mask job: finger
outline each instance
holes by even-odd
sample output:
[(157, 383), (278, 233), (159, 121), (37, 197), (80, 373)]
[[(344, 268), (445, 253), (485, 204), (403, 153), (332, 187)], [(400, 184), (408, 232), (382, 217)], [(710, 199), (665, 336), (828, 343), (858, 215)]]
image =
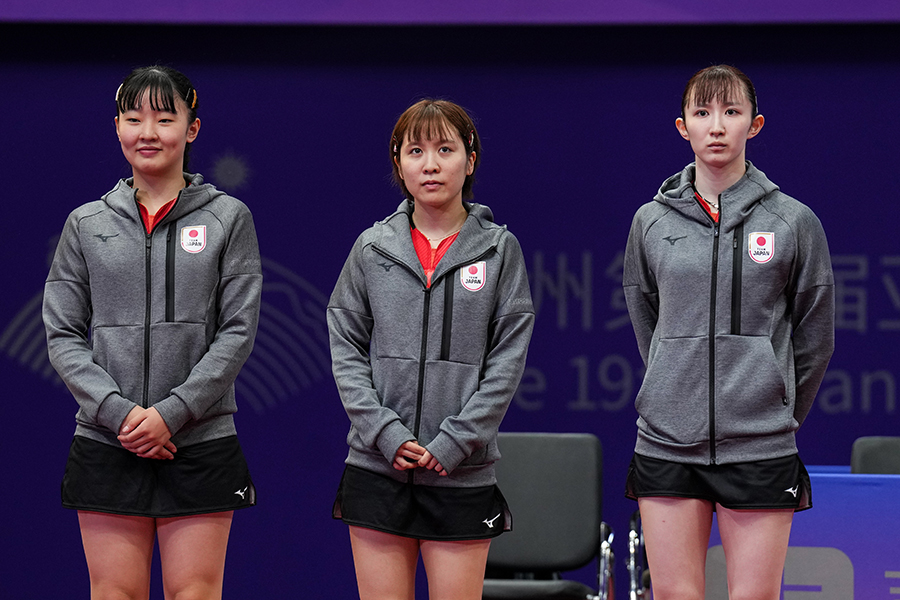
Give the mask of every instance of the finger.
[(123, 434), (127, 434), (131, 432), (139, 426), (146, 418), (145, 414), (143, 412), (138, 415), (126, 420), (126, 421), (121, 428), (120, 433)]

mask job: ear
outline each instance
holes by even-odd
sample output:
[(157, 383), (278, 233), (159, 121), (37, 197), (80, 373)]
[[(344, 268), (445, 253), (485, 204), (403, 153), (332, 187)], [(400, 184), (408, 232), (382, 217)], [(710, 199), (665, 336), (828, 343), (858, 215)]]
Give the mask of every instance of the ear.
[(393, 158), (394, 164), (396, 165), (399, 178), (402, 180), (404, 179), (403, 177), (402, 170), (400, 166), (400, 162), (396, 154)]
[(764, 115), (758, 114), (753, 120), (749, 129), (747, 139), (755, 137), (760, 131), (763, 127), (765, 122)]
[(686, 127), (686, 124), (683, 118), (679, 117), (675, 121), (675, 125), (681, 136), (686, 140), (690, 140), (688, 131)]
[(189, 125), (187, 133), (187, 142), (189, 143), (193, 142), (196, 138), (200, 130), (201, 122), (199, 118), (197, 118)]
[(114, 117), (114, 124), (116, 131), (117, 137), (121, 142), (121, 137), (119, 133), (119, 125), (118, 116)]
[(476, 159), (476, 154), (473, 150), (469, 155), (467, 162), (466, 175), (472, 175), (474, 171), (474, 167)]

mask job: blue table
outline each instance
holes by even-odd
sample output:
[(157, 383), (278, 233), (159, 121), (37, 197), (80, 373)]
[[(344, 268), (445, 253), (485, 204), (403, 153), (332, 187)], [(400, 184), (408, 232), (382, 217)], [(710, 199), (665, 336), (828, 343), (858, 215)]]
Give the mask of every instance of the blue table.
[[(783, 600), (900, 600), (900, 475), (851, 475), (849, 467), (809, 466), (814, 508), (795, 514), (782, 585)], [(707, 560), (707, 585), (706, 600), (727, 600), (727, 592), (724, 557), (717, 528), (713, 528)]]

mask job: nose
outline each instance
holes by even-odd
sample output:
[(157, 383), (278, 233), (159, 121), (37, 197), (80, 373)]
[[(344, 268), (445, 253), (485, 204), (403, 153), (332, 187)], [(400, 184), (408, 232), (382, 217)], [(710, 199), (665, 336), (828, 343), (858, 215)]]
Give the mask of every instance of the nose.
[(436, 153), (431, 151), (426, 152), (425, 160), (423, 164), (423, 171), (430, 173), (438, 172), (440, 168)]
[(723, 133), (725, 128), (724, 115), (720, 114), (716, 112), (712, 116), (711, 132), (715, 134), (719, 134)]
[(141, 124), (140, 133), (141, 139), (155, 139), (157, 135), (155, 125), (152, 120), (144, 120)]

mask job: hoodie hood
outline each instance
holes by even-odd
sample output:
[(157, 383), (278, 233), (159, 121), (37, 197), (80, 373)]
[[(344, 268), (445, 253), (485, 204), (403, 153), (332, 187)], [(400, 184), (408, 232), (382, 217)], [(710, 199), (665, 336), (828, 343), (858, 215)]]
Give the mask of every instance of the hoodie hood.
[[(778, 186), (769, 180), (763, 172), (755, 167), (750, 161), (745, 161), (746, 172), (740, 179), (720, 195), (719, 225), (722, 230), (729, 231), (744, 221), (758, 202), (773, 192), (779, 190)], [(654, 200), (673, 209), (690, 219), (703, 223), (711, 223), (708, 215), (695, 198), (692, 186), (695, 176), (696, 163), (690, 163), (681, 172), (666, 179), (655, 196)]]
[[(198, 174), (183, 173), (186, 186), (179, 194), (178, 200), (163, 221), (167, 222), (181, 217), (207, 205), (216, 198), (226, 194), (211, 184), (205, 184), (202, 175)], [(102, 197), (102, 201), (108, 205), (115, 212), (139, 223), (141, 219), (136, 200), (137, 189), (133, 188), (133, 178), (121, 179), (113, 189)]]
[[(492, 210), (484, 205), (464, 201), (463, 205), (469, 215), (459, 232), (457, 240), (452, 244), (432, 275), (432, 281), (436, 281), (445, 273), (453, 269), (461, 261), (470, 261), (486, 253), (497, 246), (507, 227), (494, 224)], [(374, 224), (375, 237), (373, 245), (406, 265), (425, 281), (425, 275), (417, 256), (413, 245), (409, 243), (414, 203), (405, 199), (393, 214)]]

